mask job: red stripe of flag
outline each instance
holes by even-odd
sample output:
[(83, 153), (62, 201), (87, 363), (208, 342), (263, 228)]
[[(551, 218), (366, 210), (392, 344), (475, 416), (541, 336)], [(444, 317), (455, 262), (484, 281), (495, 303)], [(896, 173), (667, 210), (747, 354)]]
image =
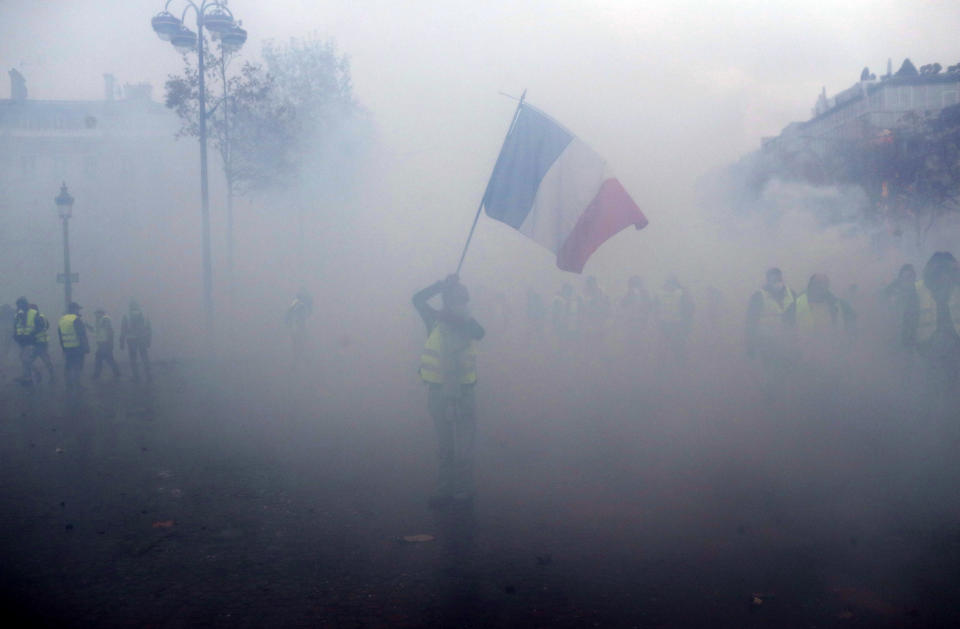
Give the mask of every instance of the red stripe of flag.
[(602, 183), (599, 191), (580, 218), (557, 254), (557, 266), (562, 270), (581, 273), (588, 258), (601, 244), (626, 227), (633, 225), (639, 230), (648, 225), (648, 220), (617, 179), (607, 179)]

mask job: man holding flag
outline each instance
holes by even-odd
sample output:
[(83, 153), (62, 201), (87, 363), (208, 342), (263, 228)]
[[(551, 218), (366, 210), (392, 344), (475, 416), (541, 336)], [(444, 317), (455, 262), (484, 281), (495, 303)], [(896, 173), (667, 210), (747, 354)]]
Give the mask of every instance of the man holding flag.
[[(491, 218), (504, 222), (555, 253), (558, 268), (580, 274), (588, 258), (604, 242), (627, 226), (645, 227), (648, 221), (598, 154), (546, 114), (525, 103), (522, 95), (480, 204), (455, 273), (417, 293), (412, 300), (426, 326), (428, 338), (421, 357), (420, 376), (429, 387), (428, 404), (437, 431), (440, 462), (438, 494), (430, 501), (436, 507), (473, 498), (473, 451), (476, 426), (474, 389), (476, 382), (476, 342), (484, 337), (484, 329), (470, 316), (467, 306), (469, 295), (458, 277), (483, 207)], [(439, 293), (442, 297), (443, 309), (435, 310), (427, 301)]]
[[(457, 275), (451, 275), (414, 294), (413, 303), (425, 324), (428, 336), (421, 358), (419, 371), (421, 378), (428, 386), (428, 407), (434, 423), (438, 440), (439, 471), (437, 492), (430, 500), (430, 506), (435, 508), (444, 507), (457, 502), (469, 502), (473, 496), (473, 453), (476, 429), (475, 396), (474, 392), (477, 379), (476, 356), (476, 342), (483, 338), (485, 331), (470, 314), (468, 309), (469, 295), (466, 287), (461, 284)], [(439, 294), (442, 300), (442, 308), (438, 310), (429, 305), (429, 300)]]

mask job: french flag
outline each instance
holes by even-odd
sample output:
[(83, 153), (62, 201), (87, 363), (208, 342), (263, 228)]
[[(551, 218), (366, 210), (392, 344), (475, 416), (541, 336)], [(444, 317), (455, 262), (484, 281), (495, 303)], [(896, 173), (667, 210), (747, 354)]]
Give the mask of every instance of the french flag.
[(631, 224), (640, 230), (648, 224), (647, 219), (620, 183), (610, 172), (605, 161), (588, 146), (544, 113), (525, 103), (521, 103), (496, 163), (482, 202), (487, 215), (514, 228), (556, 254), (556, 264), (562, 270), (581, 273), (588, 258), (603, 242)]

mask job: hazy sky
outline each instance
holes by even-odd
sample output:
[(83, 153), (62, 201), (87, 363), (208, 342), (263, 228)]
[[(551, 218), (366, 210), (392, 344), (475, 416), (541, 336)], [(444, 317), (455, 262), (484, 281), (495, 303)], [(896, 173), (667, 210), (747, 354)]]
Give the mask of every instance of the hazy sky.
[[(896, 65), (909, 55), (917, 65), (938, 60), (945, 65), (960, 61), (955, 35), (960, 24), (960, 3), (945, 1), (745, 1), (649, 3), (623, 0), (473, 1), (270, 0), (233, 0), (229, 5), (251, 34), (245, 53), (256, 55), (264, 39), (281, 39), (313, 32), (335, 39), (353, 59), (357, 95), (372, 110), (388, 137), (403, 137), (413, 150), (423, 150), (439, 139), (453, 149), (476, 128), (501, 122), (511, 107), (496, 92), (528, 90), (529, 98), (596, 146), (612, 161), (665, 142), (702, 145), (693, 161), (699, 165), (733, 156), (757, 146), (760, 136), (777, 133), (788, 121), (806, 118), (821, 86), (834, 93), (850, 85), (865, 64), (880, 72), (890, 56)], [(113, 72), (121, 82), (151, 81), (158, 99), (165, 75), (179, 67), (178, 54), (152, 34), (148, 20), (163, 4), (152, 0), (0, 0), (0, 62), (5, 68), (18, 67), (27, 77), (32, 98), (99, 98), (102, 93), (102, 72)], [(423, 131), (423, 124), (459, 126), (459, 133)]]
[[(357, 97), (373, 114), (386, 152), (403, 165), (393, 176), (438, 189), (432, 203), (460, 207), (467, 226), (515, 104), (497, 92), (519, 93), (526, 87), (530, 101), (553, 115), (601, 153), (651, 218), (651, 231), (667, 223), (689, 200), (691, 185), (699, 174), (758, 147), (761, 136), (777, 134), (790, 121), (806, 119), (822, 86), (832, 95), (854, 83), (865, 64), (879, 75), (892, 57), (895, 70), (906, 56), (917, 65), (937, 61), (946, 66), (960, 61), (956, 35), (960, 26), (960, 3), (911, 1), (681, 1), (649, 3), (621, 0), (460, 1), (302, 0), (234, 0), (228, 4), (251, 34), (243, 54), (257, 57), (263, 40), (315, 34), (334, 39), (351, 58)], [(102, 73), (113, 72), (119, 83), (149, 81), (160, 100), (165, 75), (180, 69), (180, 55), (154, 35), (148, 21), (163, 5), (154, 0), (0, 0), (0, 65), (25, 73), (31, 98), (103, 98)]]

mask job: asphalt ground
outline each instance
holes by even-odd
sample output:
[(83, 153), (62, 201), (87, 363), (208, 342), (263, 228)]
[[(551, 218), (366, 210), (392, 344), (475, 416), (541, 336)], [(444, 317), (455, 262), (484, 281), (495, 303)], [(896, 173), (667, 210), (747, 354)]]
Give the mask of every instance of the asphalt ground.
[[(514, 364), (513, 377), (490, 373), (479, 390), (478, 496), (472, 505), (433, 511), (426, 507), (434, 472), (432, 433), (422, 391), (414, 386), (384, 406), (377, 386), (358, 397), (338, 382), (317, 382), (315, 376), (265, 379), (259, 369), (170, 362), (156, 365), (154, 383), (89, 382), (79, 400), (66, 400), (61, 387), (21, 388), (8, 365), (0, 381), (0, 591), (7, 626), (106, 627), (960, 627), (960, 470), (949, 412), (920, 414), (884, 399), (868, 399), (834, 387), (811, 398), (809, 389), (779, 398), (736, 396), (741, 376), (692, 378), (691, 386), (666, 389), (656, 378), (618, 371), (587, 385), (578, 373), (524, 382), (514, 374), (538, 372), (545, 364)], [(429, 534), (433, 541), (409, 543), (402, 537)]]

